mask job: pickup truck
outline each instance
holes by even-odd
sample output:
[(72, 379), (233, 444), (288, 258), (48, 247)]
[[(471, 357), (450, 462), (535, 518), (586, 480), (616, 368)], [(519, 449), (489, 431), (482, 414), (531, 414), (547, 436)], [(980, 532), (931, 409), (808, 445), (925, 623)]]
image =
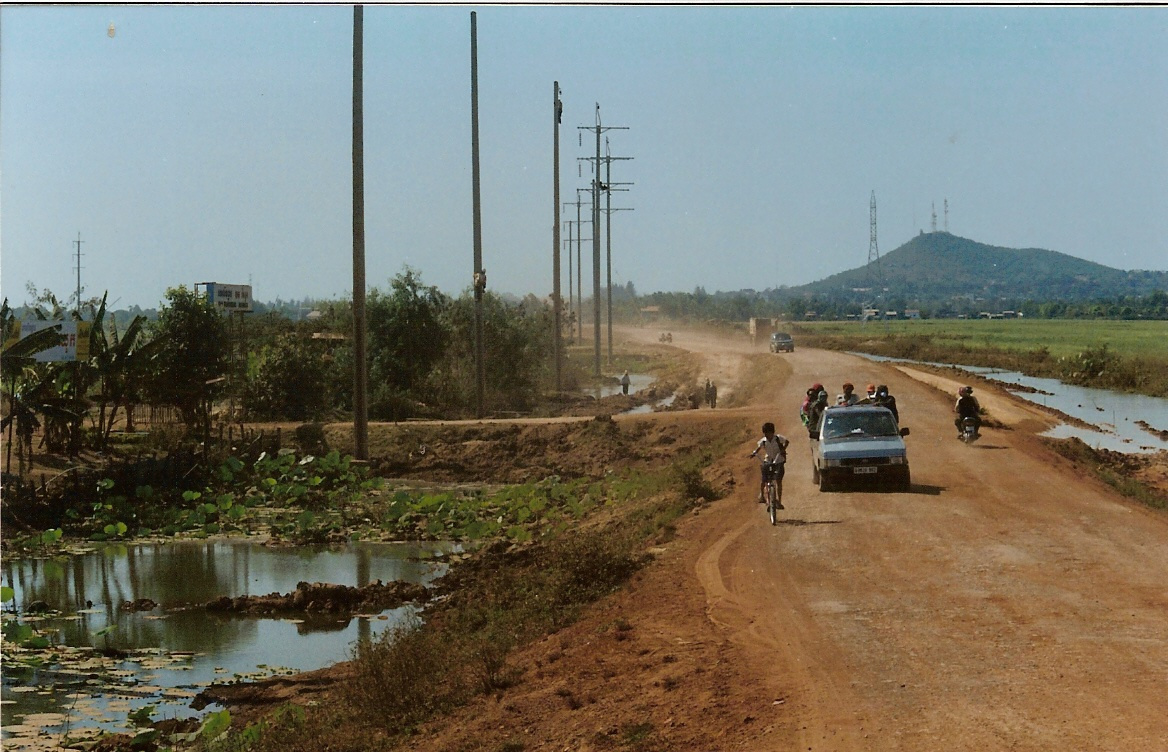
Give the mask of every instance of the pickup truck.
[(903, 437), (909, 435), (909, 429), (899, 427), (891, 411), (884, 407), (873, 405), (856, 405), (852, 406), (832, 406), (824, 410), (817, 430), (812, 432), (813, 479), (824, 492), (849, 482), (870, 482), (880, 485), (887, 485), (901, 491), (908, 491), (911, 486), (909, 465)]

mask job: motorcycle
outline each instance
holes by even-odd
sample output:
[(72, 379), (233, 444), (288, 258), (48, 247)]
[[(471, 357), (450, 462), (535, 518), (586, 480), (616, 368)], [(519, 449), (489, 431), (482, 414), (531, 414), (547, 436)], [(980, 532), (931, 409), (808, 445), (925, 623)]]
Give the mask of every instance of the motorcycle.
[(972, 417), (967, 417), (962, 420), (961, 427), (961, 433), (960, 440), (967, 445), (970, 445), (980, 438), (980, 434), (978, 430), (976, 421)]

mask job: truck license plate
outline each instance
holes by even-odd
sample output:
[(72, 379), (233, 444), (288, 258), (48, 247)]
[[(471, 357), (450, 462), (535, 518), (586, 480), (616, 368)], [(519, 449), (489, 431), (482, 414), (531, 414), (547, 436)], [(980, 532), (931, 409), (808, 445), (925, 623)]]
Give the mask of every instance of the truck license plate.
[(874, 474), (878, 472), (878, 468), (874, 466), (858, 466), (853, 469), (854, 474)]

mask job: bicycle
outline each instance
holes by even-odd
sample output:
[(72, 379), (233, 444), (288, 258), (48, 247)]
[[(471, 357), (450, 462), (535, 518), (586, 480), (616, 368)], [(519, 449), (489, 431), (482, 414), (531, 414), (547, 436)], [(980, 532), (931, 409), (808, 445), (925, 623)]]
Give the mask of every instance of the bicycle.
[(778, 463), (765, 461), (761, 465), (764, 482), (764, 498), (769, 519), (772, 526), (777, 524), (777, 511), (783, 508), (781, 501), (780, 471), (782, 466)]

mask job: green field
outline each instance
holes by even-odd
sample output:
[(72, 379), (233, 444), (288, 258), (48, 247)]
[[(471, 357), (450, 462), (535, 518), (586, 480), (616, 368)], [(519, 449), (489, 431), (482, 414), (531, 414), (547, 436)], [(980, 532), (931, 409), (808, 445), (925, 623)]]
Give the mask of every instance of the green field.
[(790, 326), (799, 346), (856, 351), (915, 360), (993, 367), (1019, 371), (1035, 376), (1056, 378), (1068, 383), (1168, 397), (1168, 321), (1066, 320), (966, 320), (946, 319), (940, 320), (799, 323)]
[(1087, 349), (1106, 345), (1109, 350), (1123, 357), (1155, 356), (1168, 357), (1168, 321), (1068, 320), (1028, 319), (986, 320), (933, 319), (929, 320), (873, 322), (820, 322), (796, 325), (796, 331), (807, 336), (833, 335), (861, 340), (893, 335), (926, 336), (936, 345), (961, 345), (965, 349), (993, 348), (1011, 350), (1030, 351), (1045, 347), (1055, 357), (1073, 356)]

